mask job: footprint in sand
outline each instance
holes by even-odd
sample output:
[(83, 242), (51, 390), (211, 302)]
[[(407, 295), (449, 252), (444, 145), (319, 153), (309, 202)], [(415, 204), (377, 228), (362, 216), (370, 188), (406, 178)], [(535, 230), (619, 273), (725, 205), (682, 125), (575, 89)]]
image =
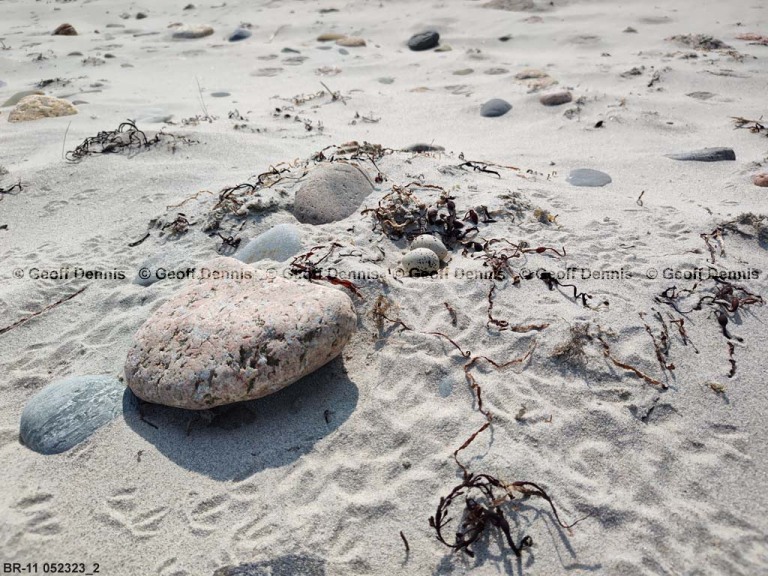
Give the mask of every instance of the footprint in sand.
[(188, 504), (193, 508), (187, 514), (187, 520), (193, 534), (203, 536), (211, 533), (215, 531), (220, 527), (219, 523), (226, 512), (231, 497), (227, 494), (221, 494), (196, 502), (194, 493), (190, 495)]
[(24, 527), (24, 532), (28, 534), (33, 534), (37, 536), (48, 537), (53, 536), (61, 532), (61, 528), (54, 510), (53, 509), (53, 495), (48, 493), (38, 492), (24, 497), (16, 503), (14, 508), (20, 512), (25, 516)]
[(130, 487), (119, 490), (107, 499), (104, 506), (105, 510), (96, 514), (96, 519), (110, 526), (128, 531), (133, 536), (143, 539), (150, 538), (159, 532), (161, 523), (170, 510), (165, 506), (148, 509), (143, 509), (138, 505), (136, 495), (136, 488)]

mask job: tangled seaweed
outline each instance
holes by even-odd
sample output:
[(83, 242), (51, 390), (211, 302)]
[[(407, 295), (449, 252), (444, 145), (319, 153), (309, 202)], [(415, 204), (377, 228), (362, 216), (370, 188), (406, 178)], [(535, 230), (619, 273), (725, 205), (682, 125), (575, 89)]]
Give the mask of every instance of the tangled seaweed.
[(21, 180), (15, 184), (7, 188), (0, 187), (0, 200), (2, 200), (4, 194), (12, 194), (16, 189), (20, 193), (23, 189), (21, 182)]

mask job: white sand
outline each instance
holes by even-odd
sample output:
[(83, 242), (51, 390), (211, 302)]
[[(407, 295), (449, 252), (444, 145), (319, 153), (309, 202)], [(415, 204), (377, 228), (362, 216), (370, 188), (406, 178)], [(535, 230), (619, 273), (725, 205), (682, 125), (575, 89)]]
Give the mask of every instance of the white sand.
[[(0, 319), (9, 324), (87, 285), (81, 295), (0, 336), (0, 559), (4, 562), (99, 562), (102, 575), (208, 575), (226, 564), (272, 562), (261, 574), (686, 574), (759, 574), (768, 571), (766, 464), (766, 307), (741, 310), (728, 327), (745, 342), (736, 344), (737, 373), (730, 379), (727, 344), (709, 307), (689, 315), (685, 325), (698, 354), (670, 326), (672, 377), (663, 375), (638, 312), (669, 311), (653, 298), (670, 285), (690, 286), (692, 282), (644, 278), (647, 268), (706, 266), (710, 258), (700, 234), (744, 212), (766, 213), (765, 190), (749, 182), (766, 158), (766, 136), (733, 129), (731, 115), (757, 119), (765, 113), (768, 48), (734, 39), (740, 32), (768, 32), (768, 7), (759, 1), (559, 2), (539, 13), (482, 9), (479, 2), (322, 2), (340, 11), (321, 15), (319, 3), (230, 1), (183, 11), (184, 1), (123, 5), (105, 0), (43, 3), (7, 0), (1, 4), (0, 101), (47, 78), (70, 79), (69, 86), (50, 85), (45, 93), (83, 101), (76, 116), (13, 124), (0, 108), (0, 187), (21, 179), (24, 190), (0, 200)], [(209, 210), (216, 196), (168, 209), (201, 190), (219, 191), (269, 169), (351, 139), (400, 148), (416, 142), (434, 142), (447, 150), (440, 158), (395, 153), (378, 162), (388, 179), (368, 200), (371, 207), (392, 187), (418, 178), (454, 190), (459, 210), (487, 204), (499, 221), (481, 227), (481, 235), (567, 249), (565, 260), (535, 254), (514, 267), (632, 269), (633, 280), (576, 280), (576, 285), (611, 305), (594, 312), (538, 281), (498, 286), (493, 315), (515, 324), (550, 323), (547, 329), (521, 334), (486, 328), (488, 281), (406, 279), (359, 283), (366, 299), (355, 299), (362, 326), (341, 358), (291, 388), (213, 423), (195, 422), (187, 437), (187, 417), (156, 407), (146, 413), (156, 430), (129, 412), (68, 453), (42, 457), (18, 443), (19, 417), (27, 399), (50, 381), (78, 374), (120, 373), (133, 332), (181, 283), (167, 280), (146, 288), (129, 283), (139, 264), (165, 246), (155, 227), (146, 242), (131, 249), (154, 218), (172, 219), (179, 209), (196, 218)], [(506, 362), (538, 343), (530, 362), (499, 372), (483, 366), (474, 371), (495, 422), (463, 455), (471, 470), (544, 485), (567, 521), (592, 513), (569, 533), (558, 529), (543, 502), (531, 499), (520, 510), (513, 536), (531, 535), (535, 545), (518, 561), (495, 532), (475, 545), (477, 558), (452, 553), (436, 541), (427, 520), (460, 477), (450, 454), (484, 422), (463, 375), (464, 361), (450, 344), (436, 337), (376, 328), (370, 311), (381, 292), (398, 305), (393, 314), (422, 331), (443, 331), (476, 354)], [(141, 119), (159, 113), (174, 114), (165, 131), (198, 139), (201, 144), (66, 163), (60, 155), (67, 126), (66, 149), (131, 117), (150, 132), (163, 127)], [(371, 232), (371, 220), (359, 213), (335, 225), (302, 226), (307, 246), (337, 241), (386, 258), (367, 269), (395, 269), (406, 245)], [(670, 385), (664, 393), (605, 360), (599, 346), (589, 346), (587, 368), (572, 372), (552, 357), (573, 324), (590, 321), (608, 331), (615, 356)], [(541, 68), (584, 101), (579, 117), (563, 117), (570, 105), (546, 109), (514, 74), (527, 67)], [(125, 270), (127, 281), (15, 280), (13, 269), (58, 269), (62, 266)], [(718, 267), (768, 270), (768, 255), (756, 240), (729, 233)], [(689, 50), (664, 39), (689, 32), (711, 34), (740, 51), (743, 61), (715, 51), (684, 59)], [(349, 98), (345, 104), (321, 98), (294, 108), (316, 128), (272, 115), (293, 96), (319, 91), (321, 81)], [(737, 162), (680, 163), (662, 155), (709, 146), (734, 147)], [(199, 223), (177, 242), (198, 262), (214, 256), (219, 241), (204, 234)], [(410, 35), (431, 26), (437, 27), (451, 52), (410, 52), (404, 45)], [(574, 188), (564, 181), (570, 168), (602, 169), (614, 179), (606, 188)], [(332, 30), (364, 37), (368, 47), (318, 51), (317, 35)], [(461, 151), (467, 158), (521, 167), (494, 175), (444, 169), (458, 164)], [(169, 23), (211, 24), (214, 36), (185, 42), (170, 41)], [(479, 106), (495, 96), (513, 103), (513, 111), (496, 120), (479, 117)], [(244, 238), (294, 217), (284, 209), (249, 222)], [(253, 23), (253, 38), (230, 45), (225, 35), (243, 21)], [(503, 196), (519, 191), (531, 208), (513, 219)], [(202, 113), (197, 81), (213, 123), (179, 126), (181, 120)], [(258, 132), (235, 130), (227, 112), (237, 109)], [(535, 221), (535, 206), (557, 213), (560, 227)], [(479, 268), (456, 249), (447, 270)], [(49, 35), (63, 21), (80, 31), (76, 38)], [(300, 50), (304, 63), (285, 63), (284, 47)], [(743, 284), (765, 296), (765, 274)], [(107, 53), (117, 56), (96, 67), (81, 60)], [(716, 94), (705, 102), (685, 95), (698, 90)], [(338, 267), (359, 270), (359, 260), (347, 256)], [(619, 77), (633, 66), (645, 66), (642, 76)], [(356, 112), (381, 121), (352, 123)], [(316, 75), (322, 67), (339, 68), (338, 75)], [(711, 380), (725, 385), (725, 396), (710, 389)], [(453, 327), (443, 302), (458, 312)], [(293, 196), (293, 183), (277, 185)], [(257, 70), (280, 68), (273, 77)], [(495, 66), (509, 73), (486, 75)], [(399, 531), (411, 544), (407, 555)], [(661, 79), (648, 88), (654, 70)]]

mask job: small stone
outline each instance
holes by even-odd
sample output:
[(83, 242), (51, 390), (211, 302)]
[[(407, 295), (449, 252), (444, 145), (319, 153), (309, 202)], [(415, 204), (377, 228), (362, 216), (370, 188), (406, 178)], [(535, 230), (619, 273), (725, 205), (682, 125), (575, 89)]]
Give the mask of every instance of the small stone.
[(394, 83), (395, 78), (389, 77), (380, 77), (382, 78), (378, 78), (378, 82), (387, 85)]
[(763, 187), (768, 187), (768, 173), (760, 173), (752, 176), (752, 181), (756, 186)]
[(475, 71), (471, 68), (467, 68), (463, 69), (457, 70), (452, 73), (455, 75), (460, 75), (460, 76), (472, 74)]
[(97, 430), (115, 418), (123, 409), (123, 398), (126, 393), (126, 387), (120, 381), (108, 375), (78, 376), (57, 381), (48, 385), (33, 396), (27, 403), (21, 415), (20, 430), (20, 437), (23, 443), (32, 450), (46, 455), (62, 453), (83, 442)]
[(136, 15), (136, 19), (139, 20), (147, 18), (147, 14), (142, 12), (138, 12)]
[(233, 32), (232, 32), (228, 38), (228, 42), (235, 42), (244, 40), (251, 37), (252, 33), (250, 30), (243, 28), (238, 28)]
[(628, 26), (622, 31), (625, 33), (637, 33), (637, 30), (634, 28), (630, 26)]
[(581, 168), (572, 170), (566, 179), (571, 185), (581, 187), (602, 187), (612, 182), (611, 178), (606, 172), (591, 169)]
[(77, 114), (77, 109), (69, 101), (49, 96), (41, 95), (32, 95), (24, 97), (9, 114), (8, 121), (13, 123), (20, 122), (37, 120), (50, 117), (57, 117)]
[(336, 40), (336, 44), (340, 46), (347, 47), (366, 47), (366, 42), (363, 38), (351, 37), (344, 37)]
[(267, 259), (279, 262), (284, 262), (302, 251), (303, 247), (300, 230), (295, 225), (286, 223), (277, 225), (265, 232), (252, 239), (244, 246), (240, 248), (234, 256), (238, 260), (248, 264)]
[(66, 36), (73, 36), (78, 34), (75, 28), (71, 24), (65, 23), (59, 26), (54, 30), (53, 35)]
[(185, 10), (190, 10), (195, 9), (195, 5), (191, 3), (189, 3), (182, 9)]
[(428, 50), (437, 46), (438, 45), (440, 36), (438, 32), (431, 30), (413, 35), (408, 41), (408, 47), (414, 51), (421, 51)]
[(430, 234), (423, 234), (416, 237), (411, 244), (411, 251), (422, 248), (428, 249), (435, 253), (442, 262), (448, 257), (448, 251), (444, 244), (436, 237)]
[(437, 255), (431, 250), (427, 248), (417, 248), (405, 254), (402, 259), (401, 266), (405, 273), (410, 276), (415, 275), (427, 275), (438, 271), (440, 267), (440, 261)]
[(416, 143), (403, 148), (403, 151), (416, 153), (435, 152), (441, 152), (446, 151), (444, 147), (437, 145), (422, 143)]
[(174, 32), (172, 36), (176, 39), (198, 39), (212, 35), (214, 31), (212, 27), (205, 25), (194, 25), (182, 28)]
[(666, 157), (676, 160), (683, 161), (699, 161), (704, 162), (727, 161), (736, 161), (734, 149), (722, 147), (713, 147), (693, 151), (674, 154), (667, 154)]
[(502, 116), (512, 109), (512, 105), (501, 99), (492, 99), (482, 104), (480, 114), (484, 117), (497, 117)]
[(15, 105), (19, 102), (24, 98), (28, 96), (35, 95), (43, 95), (44, 93), (38, 90), (27, 90), (25, 91), (17, 92), (5, 101), (0, 107), (6, 107)]
[(218, 92), (213, 92), (211, 93), (211, 97), (217, 98), (221, 98), (230, 96), (231, 95), (229, 92), (223, 91), (216, 91)]
[(355, 212), (366, 198), (373, 190), (371, 183), (364, 173), (358, 168), (348, 164), (335, 162), (319, 165), (312, 170), (296, 194), (293, 209), (294, 216), (302, 223), (319, 224), (334, 222), (346, 218)]
[(545, 78), (550, 75), (544, 71), (537, 69), (533, 69), (529, 68), (519, 71), (515, 76), (515, 78), (521, 80), (532, 79)]
[(562, 91), (554, 93), (545, 94), (540, 97), (540, 101), (542, 105), (549, 106), (555, 106), (564, 104), (572, 101), (572, 94), (568, 91)]
[(201, 266), (202, 279), (177, 292), (151, 315), (135, 334), (125, 364), (126, 383), (137, 396), (145, 401), (182, 408), (198, 410), (262, 397), (280, 390), (319, 368), (340, 354), (356, 329), (357, 317), (349, 296), (338, 288), (268, 276), (232, 258), (218, 258)]
[(322, 42), (336, 41), (342, 39), (346, 37), (346, 35), (337, 33), (324, 33), (317, 36), (317, 41)]
[(711, 92), (703, 91), (698, 91), (685, 94), (689, 97), (700, 100), (708, 100), (716, 96), (716, 94)]

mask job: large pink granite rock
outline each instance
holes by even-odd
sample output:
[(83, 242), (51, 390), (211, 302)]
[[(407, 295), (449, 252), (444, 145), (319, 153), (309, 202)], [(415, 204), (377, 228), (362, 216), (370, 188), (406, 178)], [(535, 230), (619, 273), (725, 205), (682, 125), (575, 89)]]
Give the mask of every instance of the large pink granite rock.
[(340, 353), (355, 330), (357, 318), (350, 298), (340, 290), (307, 282), (268, 277), (232, 258), (219, 258), (198, 269), (198, 273), (217, 269), (217, 278), (202, 279), (181, 290), (154, 312), (136, 333), (125, 364), (126, 382), (137, 397), (150, 402), (189, 409), (206, 409), (225, 404), (258, 398), (276, 392), (326, 364)]

